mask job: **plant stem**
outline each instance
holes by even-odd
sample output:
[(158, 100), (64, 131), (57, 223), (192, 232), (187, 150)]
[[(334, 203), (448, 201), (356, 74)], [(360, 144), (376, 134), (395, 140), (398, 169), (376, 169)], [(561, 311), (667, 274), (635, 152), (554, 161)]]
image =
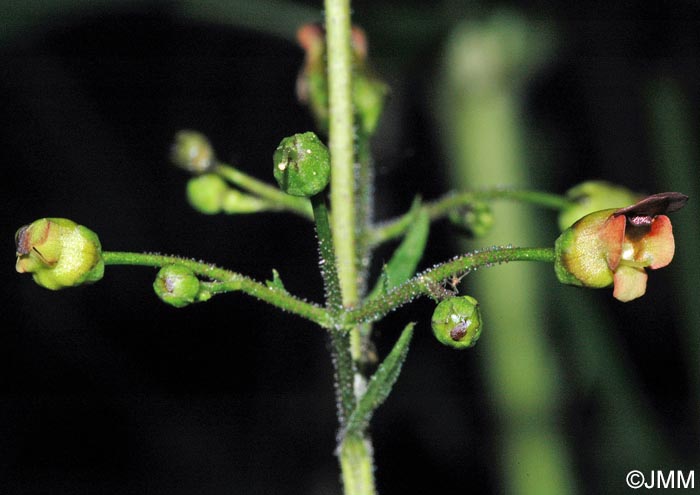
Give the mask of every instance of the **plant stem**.
[[(429, 214), (431, 221), (437, 220), (444, 217), (453, 209), (468, 206), (480, 201), (507, 200), (536, 205), (551, 209), (560, 210), (575, 204), (564, 196), (538, 191), (501, 188), (494, 188), (475, 191), (457, 193), (453, 192), (447, 194), (437, 200), (424, 204), (423, 207)], [(410, 224), (413, 212), (409, 211), (405, 214), (376, 226), (369, 234), (369, 243), (374, 247), (387, 241), (402, 236)]]
[[(331, 157), (331, 191), (332, 221), (331, 225), (343, 306), (350, 308), (356, 305), (359, 299), (357, 258), (359, 253), (356, 238), (356, 209), (355, 192), (356, 184), (354, 170), (354, 121), (352, 98), (352, 77), (350, 35), (350, 0), (325, 0), (329, 110), (329, 145)], [(339, 459), (345, 495), (372, 495), (377, 492), (374, 485), (372, 449), (369, 436), (344, 436), (339, 447)], [(356, 371), (355, 362), (361, 358), (359, 346), (351, 345), (351, 341), (360, 342), (359, 327), (351, 328), (351, 335), (331, 332), (334, 348), (353, 355), (349, 363), (336, 360), (336, 387), (348, 386), (338, 380), (350, 371), (354, 378)], [(345, 414), (340, 417), (342, 429), (349, 414)]]
[(331, 200), (332, 214), (331, 225), (335, 242), (336, 254), (343, 306), (351, 307), (358, 302), (358, 293), (356, 255), (356, 231), (354, 156), (354, 121), (351, 92), (350, 6), (348, 0), (325, 0), (328, 78), (329, 104), (329, 146), (331, 157)]
[(321, 193), (311, 197), (311, 202), (318, 240), (319, 248), (321, 270), (325, 288), (326, 302), (331, 312), (337, 314), (342, 308), (342, 300), (340, 286), (338, 278), (333, 238), (330, 226), (327, 207), (324, 195)]
[(364, 296), (367, 289), (367, 279), (372, 250), (369, 234), (371, 233), (373, 217), (374, 172), (372, 162), (369, 137), (362, 132), (358, 132), (357, 139), (357, 194), (356, 198), (357, 206), (356, 230), (357, 240), (357, 258), (356, 263), (359, 271), (358, 278), (360, 286), (358, 290), (360, 297)]
[[(336, 318), (342, 309), (342, 301), (336, 266), (334, 244), (328, 217), (327, 207), (324, 195), (320, 193), (311, 198), (319, 246), (321, 271), (323, 275), (326, 298), (326, 303), (331, 314)], [(350, 350), (351, 346), (348, 333), (338, 328), (331, 328), (331, 342), (335, 372), (336, 397), (338, 406), (339, 423), (342, 429), (355, 408), (355, 398), (353, 386), (356, 369)]]
[(339, 455), (340, 463), (343, 476), (345, 495), (370, 495), (375, 493), (374, 486), (374, 476), (372, 462), (371, 444), (364, 438), (357, 435), (345, 436), (340, 447)]
[(138, 266), (161, 267), (168, 265), (177, 264), (185, 266), (198, 276), (205, 277), (220, 283), (211, 285), (210, 289), (213, 294), (227, 292), (240, 291), (273, 305), (309, 320), (328, 330), (333, 327), (334, 319), (326, 309), (298, 298), (285, 291), (269, 287), (248, 277), (232, 271), (216, 267), (215, 265), (196, 261), (182, 257), (143, 253), (121, 252), (108, 251), (103, 253), (103, 259), (106, 265), (133, 265)]
[(512, 261), (529, 261), (554, 262), (555, 253), (553, 248), (527, 248), (498, 247), (487, 250), (469, 253), (439, 265), (420, 274), (392, 290), (382, 297), (368, 301), (357, 309), (347, 312), (345, 324), (349, 326), (362, 323), (378, 321), (391, 311), (403, 305), (420, 296), (427, 295), (439, 294), (442, 282), (454, 275), (463, 274), (481, 267)]
[(267, 200), (273, 208), (290, 211), (302, 217), (312, 220), (313, 214), (308, 200), (304, 198), (295, 197), (285, 193), (279, 189), (255, 178), (229, 165), (220, 162), (215, 168), (214, 172), (232, 184), (259, 197)]

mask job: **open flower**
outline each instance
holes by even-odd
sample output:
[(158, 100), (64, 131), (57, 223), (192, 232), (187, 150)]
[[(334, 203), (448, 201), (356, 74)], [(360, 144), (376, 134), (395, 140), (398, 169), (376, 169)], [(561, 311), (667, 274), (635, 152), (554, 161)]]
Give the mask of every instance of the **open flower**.
[(587, 287), (599, 288), (614, 285), (613, 297), (625, 303), (641, 296), (646, 292), (647, 275), (645, 268), (656, 269), (668, 265), (673, 258), (675, 247), (671, 223), (666, 214), (682, 208), (689, 197), (679, 193), (660, 193), (648, 197), (631, 206), (619, 209), (600, 210), (583, 217), (562, 233), (555, 243), (556, 252), (555, 269), (559, 280), (563, 283)]

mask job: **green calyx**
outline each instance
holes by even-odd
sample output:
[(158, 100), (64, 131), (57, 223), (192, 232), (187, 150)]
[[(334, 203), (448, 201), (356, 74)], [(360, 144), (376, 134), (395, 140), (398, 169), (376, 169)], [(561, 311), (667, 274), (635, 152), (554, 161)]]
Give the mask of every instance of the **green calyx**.
[(470, 296), (448, 297), (439, 303), (435, 309), (431, 321), (433, 333), (439, 342), (447, 346), (459, 349), (464, 349), (474, 346), (481, 333), (481, 318), (478, 301)]
[(184, 307), (197, 301), (202, 301), (208, 299), (211, 295), (207, 292), (202, 292), (200, 282), (196, 275), (188, 268), (182, 265), (173, 264), (165, 266), (159, 271), (153, 285), (154, 290), (157, 296), (164, 302), (177, 308)]
[(603, 181), (586, 181), (566, 191), (566, 197), (574, 202), (572, 206), (562, 209), (559, 214), (558, 221), (560, 230), (563, 231), (574, 224), (578, 220), (591, 213), (601, 210), (613, 208), (621, 208), (635, 203), (643, 196), (624, 187)]
[(93, 231), (68, 219), (58, 218), (43, 218), (19, 229), (15, 236), (17, 256), (16, 269), (18, 273), (32, 273), (35, 283), (52, 291), (98, 281), (103, 277), (104, 269), (100, 240)]
[(327, 148), (313, 132), (308, 132), (301, 134), (297, 134), (283, 139), (273, 154), (274, 176), (281, 190), (293, 196), (310, 197), (319, 193), (327, 187), (330, 179), (330, 156)]
[(607, 240), (602, 230), (606, 222), (616, 210), (609, 209), (591, 213), (580, 219), (562, 233), (555, 242), (555, 260), (554, 267), (558, 280), (564, 284), (594, 288), (602, 288), (613, 284), (613, 273), (608, 264), (608, 253)]
[(198, 132), (190, 130), (181, 130), (175, 135), (175, 139), (171, 151), (171, 160), (177, 166), (193, 174), (200, 174), (209, 171), (213, 166), (216, 160), (212, 146), (206, 137), (202, 134)]

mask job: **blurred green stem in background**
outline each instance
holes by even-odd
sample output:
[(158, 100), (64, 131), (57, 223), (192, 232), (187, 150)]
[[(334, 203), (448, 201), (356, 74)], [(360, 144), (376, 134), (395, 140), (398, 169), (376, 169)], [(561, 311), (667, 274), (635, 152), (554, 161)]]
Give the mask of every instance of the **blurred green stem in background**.
[[(512, 494), (560, 495), (576, 492), (570, 454), (561, 430), (562, 420), (559, 413), (561, 398), (560, 369), (547, 339), (545, 300), (549, 299), (539, 280), (551, 275), (532, 265), (517, 265), (506, 270), (490, 269), (487, 277), (470, 276), (469, 294), (482, 301), (482, 311), (489, 330), (482, 343), (485, 356), (483, 363), (501, 433), (501, 492)], [(439, 94), (444, 96), (437, 114), (448, 140), (446, 144), (452, 167), (452, 184), (459, 190), (473, 190), (487, 185), (502, 184), (519, 187), (533, 187), (532, 172), (526, 167), (527, 147), (521, 109), (520, 93), (528, 77), (551, 52), (548, 28), (540, 30), (515, 13), (497, 13), (482, 23), (472, 22), (459, 26), (449, 38)], [(523, 245), (538, 245), (538, 217), (519, 205), (501, 203), (493, 206), (494, 216), (498, 219), (491, 234), (479, 239), (480, 245), (513, 242)]]
[(553, 305), (564, 325), (563, 333), (568, 345), (562, 357), (569, 364), (573, 382), (577, 384), (577, 404), (585, 408), (591, 407), (599, 417), (596, 421), (600, 426), (592, 440), (597, 462), (588, 473), (595, 473), (599, 486), (613, 486), (632, 465), (645, 472), (665, 463), (669, 465), (680, 465), (672, 457), (668, 440), (656, 427), (659, 419), (650, 403), (642, 392), (643, 388), (634, 371), (634, 366), (615, 337), (614, 327), (601, 309), (594, 292), (574, 290), (558, 291), (553, 297)]
[(687, 204), (684, 214), (674, 221), (675, 227), (684, 233), (676, 239), (677, 256), (674, 263), (672, 281), (674, 285), (674, 294), (679, 294), (678, 308), (668, 310), (680, 315), (682, 347), (686, 353), (684, 357), (689, 374), (694, 409), (690, 416), (697, 422), (700, 417), (700, 367), (700, 308), (697, 297), (697, 285), (700, 280), (700, 266), (694, 257), (700, 252), (700, 205), (697, 200), (700, 193), (698, 181), (698, 129), (693, 124), (693, 117), (690, 112), (691, 105), (681, 87), (670, 77), (660, 77), (649, 84), (647, 94), (650, 128), (657, 173), (655, 178), (664, 190), (682, 190), (693, 199)]

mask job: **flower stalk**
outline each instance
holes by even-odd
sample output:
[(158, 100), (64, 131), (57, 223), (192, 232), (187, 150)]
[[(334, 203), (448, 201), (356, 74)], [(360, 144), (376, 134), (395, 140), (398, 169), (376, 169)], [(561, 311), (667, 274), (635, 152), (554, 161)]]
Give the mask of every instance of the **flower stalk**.
[[(491, 188), (476, 191), (458, 192), (451, 192), (434, 201), (426, 203), (421, 207), (427, 211), (431, 221), (438, 220), (445, 217), (453, 210), (485, 201), (504, 200), (539, 206), (555, 210), (561, 210), (571, 207), (576, 203), (561, 195), (531, 190), (500, 188)], [(370, 245), (377, 246), (395, 238), (402, 236), (411, 223), (412, 215), (410, 211), (398, 217), (375, 226), (368, 235)]]
[(175, 264), (187, 267), (195, 274), (212, 280), (207, 287), (211, 294), (218, 294), (239, 291), (309, 320), (324, 328), (331, 328), (333, 324), (333, 319), (326, 309), (315, 304), (310, 303), (281, 290), (269, 287), (244, 275), (209, 264), (182, 257), (145, 253), (107, 251), (101, 254), (105, 265), (131, 265), (155, 267), (159, 268), (165, 266)]

